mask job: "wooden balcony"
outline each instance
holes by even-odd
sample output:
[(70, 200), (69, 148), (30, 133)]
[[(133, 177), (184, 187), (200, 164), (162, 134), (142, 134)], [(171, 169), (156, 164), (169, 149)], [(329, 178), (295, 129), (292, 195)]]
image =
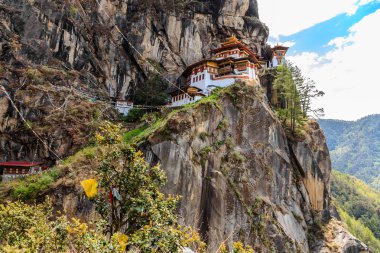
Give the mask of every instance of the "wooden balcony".
[(228, 74), (232, 72), (232, 68), (231, 66), (227, 66), (225, 67), (224, 67), (218, 70), (218, 73), (219, 75)]

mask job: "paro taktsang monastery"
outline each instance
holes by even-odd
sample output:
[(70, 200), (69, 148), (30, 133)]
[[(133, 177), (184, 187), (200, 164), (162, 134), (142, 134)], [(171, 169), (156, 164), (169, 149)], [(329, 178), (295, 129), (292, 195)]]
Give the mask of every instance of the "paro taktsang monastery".
[[(259, 56), (246, 45), (238, 40), (235, 36), (231, 36), (219, 47), (210, 51), (212, 57), (197, 62), (186, 68), (182, 75), (182, 79), (186, 81), (180, 85), (181, 89), (176, 89), (170, 92), (170, 100), (166, 107), (176, 107), (195, 102), (206, 96), (210, 95), (211, 91), (217, 87), (226, 87), (233, 84), (239, 80), (255, 85), (260, 84), (259, 73), (267, 68), (273, 68), (283, 63), (288, 47), (278, 45), (272, 48), (271, 52), (272, 56), (269, 60)], [(116, 107), (120, 113), (127, 115), (130, 109), (134, 108), (133, 102), (118, 100), (116, 103)]]
[(186, 79), (185, 89), (175, 91), (171, 93), (171, 101), (167, 106), (174, 107), (183, 105), (194, 102), (210, 94), (213, 89), (217, 87), (226, 87), (233, 84), (239, 80), (248, 82), (254, 85), (260, 85), (259, 72), (266, 68), (275, 67), (283, 63), (288, 47), (278, 45), (272, 48), (272, 57), (271, 61), (266, 61), (251, 50), (234, 36), (231, 36), (218, 48), (211, 50), (211, 58), (203, 60), (193, 64), (186, 69), (182, 75)]

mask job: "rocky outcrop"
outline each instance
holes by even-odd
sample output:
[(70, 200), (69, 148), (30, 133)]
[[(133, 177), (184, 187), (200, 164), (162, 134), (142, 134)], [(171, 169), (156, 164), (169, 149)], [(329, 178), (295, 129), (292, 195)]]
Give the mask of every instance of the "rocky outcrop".
[[(12, 68), (24, 72), (31, 67), (43, 66), (48, 68), (52, 67), (64, 72), (74, 72), (80, 75), (81, 82), (78, 82), (88, 95), (93, 98), (103, 96), (107, 101), (109, 97), (122, 99), (133, 97), (134, 91), (155, 69), (159, 69), (163, 75), (175, 81), (180, 75), (186, 66), (207, 56), (210, 49), (216, 46), (229, 35), (234, 34), (259, 53), (268, 36), (268, 28), (258, 20), (257, 2), (253, 0), (247, 1), (222, 1), (218, 0), (196, 1), (158, 1), (136, 0), (99, 1), (91, 0), (80, 1), (76, 0), (2, 0), (0, 4), (0, 62), (1, 68)], [(37, 146), (35, 139), (30, 138), (30, 131), (15, 138), (9, 138), (16, 133), (2, 130), (0, 141), (3, 148), (0, 156), (0, 160), (9, 159), (56, 159)], [(5, 130), (23, 124), (14, 112), (9, 111), (5, 116), (4, 112), (12, 109), (8, 104), (1, 108), (0, 124)], [(22, 89), (29, 79), (20, 78), (11, 84), (5, 77), (0, 68), (1, 83), (13, 94), (18, 89)], [(61, 156), (70, 154), (70, 139), (57, 141), (48, 141)], [(47, 101), (44, 96), (28, 97), (33, 105), (44, 109), (36, 114), (47, 115), (42, 111), (51, 111)], [(19, 106), (25, 110), (27, 120), (34, 120), (33, 115), (29, 114), (30, 108), (19, 99)], [(66, 132), (58, 128), (53, 130), (56, 139), (62, 139)], [(73, 84), (68, 81), (63, 85), (70, 88)], [(60, 82), (51, 82), (52, 86), (61, 85)], [(4, 97), (0, 103), (7, 103)], [(32, 153), (37, 148), (37, 154)], [(119, 27), (123, 35), (118, 32)]]
[[(146, 156), (146, 160), (153, 164), (160, 163), (168, 177), (168, 182), (163, 190), (169, 194), (182, 195), (178, 210), (181, 223), (199, 230), (203, 238), (208, 243), (208, 252), (216, 252), (223, 241), (230, 247), (234, 241), (241, 241), (254, 247), (257, 252), (313, 252), (336, 253), (367, 252), (368, 248), (355, 238), (333, 217), (338, 217), (330, 202), (330, 175), (329, 156), (324, 137), (316, 122), (309, 121), (302, 135), (296, 138), (288, 136), (267, 102), (260, 87), (238, 84), (195, 104), (171, 113), (165, 118), (160, 120), (161, 127), (150, 133), (140, 145)], [(65, 175), (42, 194), (37, 195), (41, 202), (45, 195), (50, 195), (56, 209), (64, 211), (70, 217), (74, 216), (89, 221), (95, 216), (93, 203), (85, 198), (80, 185), (81, 180), (94, 176), (93, 169), (99, 166), (100, 161), (92, 153), (80, 152), (68, 162), (58, 166)]]
[(91, 101), (84, 93), (88, 87), (82, 83), (86, 82), (77, 71), (68, 72), (46, 67), (17, 69), (4, 65), (0, 70), (1, 74), (0, 84), (4, 86), (13, 102), (13, 105), (1, 88), (0, 90), (0, 161), (18, 160), (43, 161), (50, 165), (60, 158), (73, 154), (86, 144), (87, 144), (99, 121), (105, 119), (114, 119), (116, 115), (113, 107), (106, 103), (99, 101)]
[[(159, 162), (168, 175), (168, 183), (164, 190), (171, 194), (177, 194), (182, 196), (179, 212), (184, 224), (199, 228), (209, 247), (209, 252), (215, 252), (223, 241), (227, 241), (229, 246), (236, 240), (252, 245), (257, 252), (336, 252), (325, 247), (323, 251), (315, 245), (325, 240), (314, 236), (316, 224), (321, 224), (330, 220), (330, 164), (329, 155), (322, 132), (314, 121), (310, 122), (302, 138), (288, 138), (281, 124), (262, 95), (261, 88), (242, 85), (234, 87), (224, 93), (219, 103), (215, 101), (200, 104), (192, 109), (183, 110), (177, 114), (167, 123), (166, 128), (150, 137), (147, 156), (151, 158), (152, 163)], [(347, 247), (356, 241), (346, 239), (351, 238), (347, 232), (344, 237), (341, 233), (337, 233), (335, 239), (340, 242), (341, 248)], [(323, 235), (322, 228), (317, 228), (319, 232)]]
[[(0, 53), (5, 61), (15, 61), (22, 58), (35, 64), (60, 65), (79, 71), (83, 70), (93, 75), (100, 87), (109, 92), (110, 97), (124, 98), (137, 85), (143, 81), (152, 69), (145, 63), (150, 62), (161, 65), (164, 75), (176, 80), (185, 67), (207, 56), (209, 49), (216, 46), (229, 35), (234, 34), (259, 53), (268, 36), (268, 28), (258, 20), (257, 0), (243, 1), (208, 0), (204, 1), (170, 1), (124, 0), (112, 1), (108, 0), (94, 1), (89, 0), (85, 1), (21, 0), (4, 0), (0, 5)], [(119, 27), (127, 40), (117, 31)]]
[(320, 240), (314, 245), (313, 252), (327, 253), (331, 252), (342, 253), (368, 253), (370, 252), (367, 246), (363, 243), (354, 237), (346, 230), (341, 222), (335, 219), (331, 219), (325, 226), (325, 232), (322, 240)]

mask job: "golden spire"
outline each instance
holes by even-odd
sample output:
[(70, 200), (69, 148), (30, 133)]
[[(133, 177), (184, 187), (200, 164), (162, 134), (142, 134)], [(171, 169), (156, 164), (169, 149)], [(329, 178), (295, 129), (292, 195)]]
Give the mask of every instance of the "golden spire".
[(222, 43), (222, 46), (228, 46), (233, 44), (240, 43), (240, 42), (236, 37), (235, 35), (231, 35), (229, 38), (228, 37), (224, 43)]

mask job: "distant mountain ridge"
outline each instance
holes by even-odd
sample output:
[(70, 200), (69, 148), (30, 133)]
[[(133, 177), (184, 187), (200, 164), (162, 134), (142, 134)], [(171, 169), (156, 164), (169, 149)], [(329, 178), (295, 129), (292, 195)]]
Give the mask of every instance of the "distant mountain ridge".
[(350, 232), (355, 236), (367, 244), (373, 252), (380, 252), (380, 193), (372, 189), (362, 181), (352, 176), (335, 171), (333, 171), (331, 181), (331, 190), (334, 200), (333, 200), (338, 209), (343, 222), (347, 225)]
[(329, 120), (319, 120), (320, 125), (324, 131), (327, 138), (327, 144), (329, 148), (332, 160), (333, 168), (339, 171), (353, 175), (361, 179), (376, 189), (380, 191), (380, 114), (365, 117), (356, 121)]

